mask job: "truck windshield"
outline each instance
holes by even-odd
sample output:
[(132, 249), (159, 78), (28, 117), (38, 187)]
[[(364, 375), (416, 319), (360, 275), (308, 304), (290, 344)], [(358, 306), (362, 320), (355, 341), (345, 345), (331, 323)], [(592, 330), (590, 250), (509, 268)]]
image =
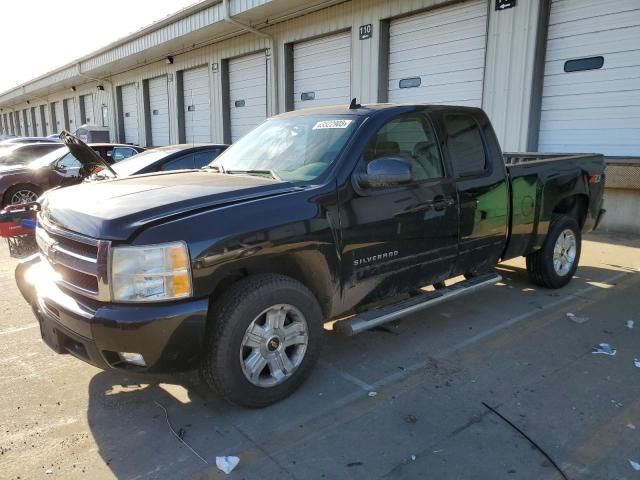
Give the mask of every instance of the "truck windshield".
[(277, 178), (289, 181), (309, 182), (317, 178), (329, 168), (355, 130), (358, 122), (357, 117), (348, 115), (318, 116), (313, 115), (278, 118), (268, 120), (239, 140), (213, 161), (210, 165), (222, 172), (258, 174), (266, 172)]

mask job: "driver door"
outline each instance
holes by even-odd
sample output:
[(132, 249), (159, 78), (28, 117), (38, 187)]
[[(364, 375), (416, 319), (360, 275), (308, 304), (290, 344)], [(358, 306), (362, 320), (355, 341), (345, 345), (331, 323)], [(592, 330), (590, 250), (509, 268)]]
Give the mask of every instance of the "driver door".
[(343, 282), (345, 306), (366, 302), (408, 291), (449, 278), (458, 252), (458, 201), (455, 185), (443, 162), (437, 140), (429, 119), (425, 113), (411, 112), (392, 119), (382, 127), (364, 151), (360, 168), (365, 169), (368, 162), (384, 157), (401, 158), (409, 162), (412, 170), (411, 183), (380, 188), (355, 188), (351, 198), (341, 204)]

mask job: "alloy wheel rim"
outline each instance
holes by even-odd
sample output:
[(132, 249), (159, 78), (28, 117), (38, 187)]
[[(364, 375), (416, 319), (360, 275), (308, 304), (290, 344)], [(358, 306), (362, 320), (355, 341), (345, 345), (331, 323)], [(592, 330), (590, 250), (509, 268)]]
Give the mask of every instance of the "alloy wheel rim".
[(293, 374), (303, 361), (308, 345), (308, 327), (304, 315), (294, 306), (287, 304), (276, 304), (264, 310), (249, 324), (242, 341), (240, 349), (240, 363), (246, 379), (254, 385), (261, 387), (273, 387), (283, 382)]
[(25, 190), (20, 190), (14, 193), (11, 198), (11, 204), (21, 204), (33, 202), (37, 200), (38, 196), (35, 192), (29, 190), (23, 189)]
[(566, 276), (574, 265), (577, 252), (577, 243), (575, 235), (571, 229), (564, 229), (561, 233), (556, 241), (553, 254), (553, 264), (555, 272), (560, 276)]

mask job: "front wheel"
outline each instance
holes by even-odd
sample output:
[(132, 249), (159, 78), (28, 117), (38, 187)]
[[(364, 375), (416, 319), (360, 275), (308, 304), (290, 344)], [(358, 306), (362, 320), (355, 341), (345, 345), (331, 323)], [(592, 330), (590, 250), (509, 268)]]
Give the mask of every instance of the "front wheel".
[(202, 378), (229, 402), (245, 407), (254, 408), (264, 407), (283, 399), (297, 389), (307, 376), (318, 356), (322, 333), (322, 313), (316, 298), (305, 286), (293, 279), (280, 275), (269, 274), (249, 277), (233, 285), (216, 304), (212, 313), (201, 370)]
[(526, 257), (527, 270), (532, 281), (541, 286), (548, 288), (560, 288), (569, 283), (578, 266), (581, 250), (581, 231), (574, 218), (563, 215), (553, 215), (550, 227), (542, 248)]

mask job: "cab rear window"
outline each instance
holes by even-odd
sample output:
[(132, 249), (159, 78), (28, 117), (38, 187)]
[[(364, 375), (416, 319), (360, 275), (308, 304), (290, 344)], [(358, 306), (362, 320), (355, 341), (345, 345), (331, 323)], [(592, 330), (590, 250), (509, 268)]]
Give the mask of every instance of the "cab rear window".
[(486, 171), (487, 165), (484, 145), (478, 124), (471, 116), (464, 114), (446, 115), (444, 120), (447, 136), (447, 147), (458, 176), (462, 177), (480, 175)]

